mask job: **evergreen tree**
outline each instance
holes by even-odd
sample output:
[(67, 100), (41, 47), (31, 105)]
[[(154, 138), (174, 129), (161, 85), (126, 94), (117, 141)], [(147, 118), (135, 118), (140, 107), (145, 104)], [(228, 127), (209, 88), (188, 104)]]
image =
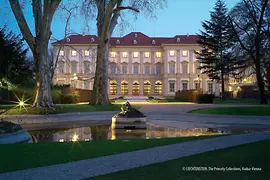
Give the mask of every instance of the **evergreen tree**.
[(11, 32), (6, 33), (5, 30), (5, 26), (4, 28), (0, 28), (0, 81), (4, 79), (11, 83), (19, 85), (25, 85), (29, 80), (33, 79), (33, 74), (29, 67), (31, 65), (30, 64), (27, 60), (26, 53), (27, 55), (27, 49), (24, 48), (22, 39)]
[(222, 91), (222, 99), (224, 99), (225, 85), (225, 77), (232, 69), (233, 65), (232, 50), (232, 46), (234, 38), (230, 23), (227, 15), (228, 11), (225, 4), (222, 0), (217, 0), (213, 11), (209, 12), (211, 17), (209, 21), (207, 20), (201, 23), (205, 31), (200, 31), (200, 36), (199, 34), (200, 40), (197, 42), (201, 45), (202, 49), (200, 53), (196, 53), (201, 64), (200, 69), (202, 69), (203, 73), (208, 75), (210, 79), (215, 79), (221, 81)]

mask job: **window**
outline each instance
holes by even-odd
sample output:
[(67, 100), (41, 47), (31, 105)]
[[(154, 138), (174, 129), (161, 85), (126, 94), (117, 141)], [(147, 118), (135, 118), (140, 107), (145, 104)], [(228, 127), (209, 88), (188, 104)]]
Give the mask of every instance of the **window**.
[(133, 65), (133, 74), (138, 74), (139, 72), (139, 66), (137, 65)]
[(85, 61), (84, 64), (84, 73), (90, 73), (90, 62)]
[(209, 82), (208, 85), (208, 93), (212, 94), (213, 92), (213, 83)]
[(120, 44), (120, 40), (117, 40), (117, 44)]
[(182, 90), (187, 90), (188, 88), (188, 83), (186, 82), (182, 82)]
[(111, 66), (111, 74), (116, 74), (116, 66), (117, 65), (113, 64)]
[(137, 41), (135, 40), (133, 40), (133, 44), (137, 44)]
[(201, 70), (199, 69), (200, 67), (200, 63), (195, 63), (195, 73), (200, 73)]
[(77, 51), (76, 50), (72, 50), (71, 55), (73, 56), (77, 56)]
[(89, 56), (90, 54), (89, 50), (85, 50), (84, 52), (84, 56)]
[(84, 81), (84, 89), (90, 89), (90, 85), (89, 87), (90, 83), (89, 81)]
[(145, 52), (144, 55), (145, 58), (149, 58), (150, 56), (150, 52)]
[(169, 73), (174, 74), (175, 72), (175, 63), (169, 63)]
[(138, 34), (136, 33), (135, 32), (134, 37), (138, 37)]
[(180, 38), (177, 38), (177, 42), (180, 42)]
[(155, 44), (155, 40), (152, 40), (152, 44)]
[(183, 74), (187, 74), (188, 72), (188, 63), (182, 63), (182, 72)]
[(161, 52), (156, 52), (156, 56), (157, 58), (161, 58)]
[(64, 51), (62, 50), (60, 50), (59, 54), (60, 56), (64, 56)]
[(138, 58), (139, 56), (139, 52), (133, 52), (133, 56), (134, 58)]
[(71, 65), (71, 73), (77, 73), (77, 62), (72, 62)]
[(182, 52), (182, 56), (186, 57), (187, 55), (188, 57), (188, 51), (187, 50), (183, 50)]
[(169, 81), (169, 92), (175, 92), (175, 81)]
[(123, 58), (127, 58), (128, 53), (127, 52), (123, 52), (122, 55)]
[(150, 74), (150, 65), (145, 65), (145, 74)]
[(116, 57), (116, 52), (111, 52), (111, 57), (114, 58)]
[(156, 66), (156, 74), (161, 74), (161, 66), (162, 65), (158, 64)]
[(64, 73), (64, 62), (58, 62), (58, 73)]
[(75, 80), (71, 80), (71, 87), (76, 88), (76, 81)]
[(197, 82), (195, 84), (195, 89), (199, 89), (200, 88), (200, 84), (201, 83)]
[(170, 50), (169, 52), (169, 56), (172, 56), (170, 57), (175, 56), (175, 51), (174, 50)]
[(127, 65), (122, 65), (122, 74), (127, 74)]

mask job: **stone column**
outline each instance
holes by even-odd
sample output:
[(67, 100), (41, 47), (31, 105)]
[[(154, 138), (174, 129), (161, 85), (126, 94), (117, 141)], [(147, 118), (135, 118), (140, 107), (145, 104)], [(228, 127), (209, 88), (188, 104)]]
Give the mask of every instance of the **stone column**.
[(117, 96), (121, 96), (121, 80), (119, 79), (117, 79)]
[(129, 54), (128, 57), (128, 65), (127, 70), (128, 68), (128, 73), (129, 75), (132, 74), (132, 61), (133, 55), (131, 51), (129, 51), (128, 54)]
[(140, 78), (139, 84), (140, 82), (139, 86), (140, 88), (139, 92), (140, 97), (141, 96), (145, 95), (143, 94), (144, 80), (144, 79)]
[(157, 80), (154, 79), (150, 81), (151, 85), (151, 90), (150, 93), (151, 91), (151, 96), (154, 96), (155, 94), (155, 81)]
[(180, 49), (176, 50), (176, 73), (180, 74), (181, 71), (179, 70), (181, 69), (180, 66), (181, 63), (180, 58), (180, 50), (178, 50)]
[(134, 80), (130, 79), (128, 81), (128, 95), (131, 96), (132, 96), (132, 91), (133, 81)]

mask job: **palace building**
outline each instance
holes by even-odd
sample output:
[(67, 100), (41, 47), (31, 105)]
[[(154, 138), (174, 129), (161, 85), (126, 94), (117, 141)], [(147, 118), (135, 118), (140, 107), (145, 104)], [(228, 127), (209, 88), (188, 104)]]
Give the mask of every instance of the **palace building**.
[[(154, 96), (174, 96), (176, 91), (181, 90), (197, 89), (200, 88), (205, 93), (214, 93), (219, 96), (220, 88), (217, 82), (210, 79), (198, 69), (200, 65), (194, 51), (200, 51), (200, 47), (197, 43), (198, 35), (177, 35), (173, 37), (150, 37), (140, 32), (132, 32), (122, 37), (112, 37), (110, 40), (109, 69), (108, 68), (109, 77), (108, 82), (109, 86), (108, 90), (110, 95), (114, 95), (145, 96), (149, 95)], [(69, 84), (73, 87), (81, 89), (92, 89), (93, 85), (93, 78), (95, 74), (96, 53), (98, 37), (94, 35), (72, 35), (67, 38), (53, 43), (55, 57), (53, 62), (57, 63), (56, 71), (53, 80), (55, 84)], [(56, 57), (59, 54), (58, 60)]]

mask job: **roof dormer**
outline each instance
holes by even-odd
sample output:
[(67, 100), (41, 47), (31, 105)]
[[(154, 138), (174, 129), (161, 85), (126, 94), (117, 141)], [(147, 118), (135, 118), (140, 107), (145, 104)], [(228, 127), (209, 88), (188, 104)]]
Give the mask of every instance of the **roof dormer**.
[(152, 44), (156, 44), (155, 40), (152, 40)]
[(137, 32), (136, 34), (135, 32), (134, 37), (137, 38), (138, 36)]
[(137, 41), (135, 40), (133, 40), (133, 44), (137, 44)]
[(95, 40), (92, 36), (91, 41), (92, 42), (96, 41)]
[(120, 40), (119, 39), (115, 42), (118, 44), (120, 44)]
[(179, 42), (180, 42), (180, 38), (178, 37), (176, 41)]

